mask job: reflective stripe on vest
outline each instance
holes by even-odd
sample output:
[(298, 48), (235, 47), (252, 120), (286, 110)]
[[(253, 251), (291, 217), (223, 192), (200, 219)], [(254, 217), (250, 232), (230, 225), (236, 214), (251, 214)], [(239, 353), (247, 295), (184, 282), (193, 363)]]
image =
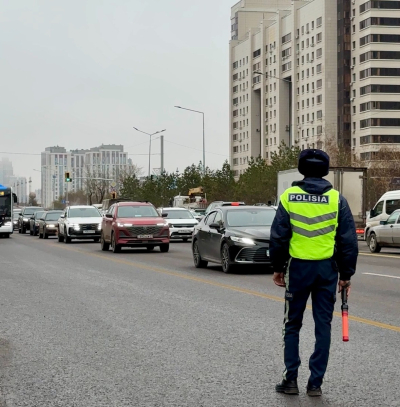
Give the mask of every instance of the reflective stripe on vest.
[(309, 194), (298, 187), (291, 187), (282, 194), (281, 199), (282, 204), (290, 216), (290, 220), (292, 229), (292, 237), (290, 243), (289, 252), (292, 257), (307, 260), (320, 260), (327, 259), (333, 256), (334, 251), (339, 205), (339, 195), (338, 191), (332, 189), (322, 195), (317, 195)]

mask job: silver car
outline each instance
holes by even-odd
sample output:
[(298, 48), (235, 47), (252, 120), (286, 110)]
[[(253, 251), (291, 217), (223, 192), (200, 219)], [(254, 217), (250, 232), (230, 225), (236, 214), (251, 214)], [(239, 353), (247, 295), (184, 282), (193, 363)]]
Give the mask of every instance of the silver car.
[(381, 221), (379, 226), (372, 227), (368, 232), (367, 241), (370, 251), (374, 253), (379, 253), (382, 247), (396, 247), (400, 248), (400, 209), (397, 209), (392, 213), (386, 221)]

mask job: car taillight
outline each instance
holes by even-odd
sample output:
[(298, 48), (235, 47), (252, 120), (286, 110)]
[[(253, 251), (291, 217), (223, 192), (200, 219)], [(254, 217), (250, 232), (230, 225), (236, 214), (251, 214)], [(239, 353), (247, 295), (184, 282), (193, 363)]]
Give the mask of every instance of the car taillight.
[(239, 203), (240, 202), (235, 202), (231, 203), (231, 206), (240, 206)]
[(356, 233), (359, 234), (364, 234), (364, 229), (356, 229)]

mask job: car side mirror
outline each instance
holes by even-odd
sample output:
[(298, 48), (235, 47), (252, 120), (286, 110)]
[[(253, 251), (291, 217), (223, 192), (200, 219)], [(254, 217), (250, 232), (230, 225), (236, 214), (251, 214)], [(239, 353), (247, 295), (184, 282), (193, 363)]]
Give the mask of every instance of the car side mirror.
[(209, 228), (219, 230), (221, 229), (221, 225), (218, 223), (211, 223), (209, 226)]
[(162, 216), (164, 218), (168, 217), (168, 214), (166, 213), (162, 213), (161, 217)]
[(386, 225), (387, 223), (387, 221), (380, 221), (380, 225)]
[(109, 218), (113, 218), (113, 215), (108, 213), (104, 215), (106, 216), (104, 217)]
[(63, 219), (65, 218), (65, 215), (60, 215), (60, 218)]

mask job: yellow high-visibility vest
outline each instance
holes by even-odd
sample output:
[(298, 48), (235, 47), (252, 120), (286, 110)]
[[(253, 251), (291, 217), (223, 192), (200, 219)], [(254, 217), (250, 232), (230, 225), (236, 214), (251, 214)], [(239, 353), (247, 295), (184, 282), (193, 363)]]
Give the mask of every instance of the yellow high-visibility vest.
[(283, 193), (280, 199), (283, 206), (289, 214), (292, 231), (289, 250), (291, 257), (306, 260), (320, 260), (332, 258), (334, 252), (336, 231), (338, 222), (339, 202), (339, 192), (333, 189), (321, 195), (309, 194), (304, 191), (300, 188), (295, 186), (288, 189)]

